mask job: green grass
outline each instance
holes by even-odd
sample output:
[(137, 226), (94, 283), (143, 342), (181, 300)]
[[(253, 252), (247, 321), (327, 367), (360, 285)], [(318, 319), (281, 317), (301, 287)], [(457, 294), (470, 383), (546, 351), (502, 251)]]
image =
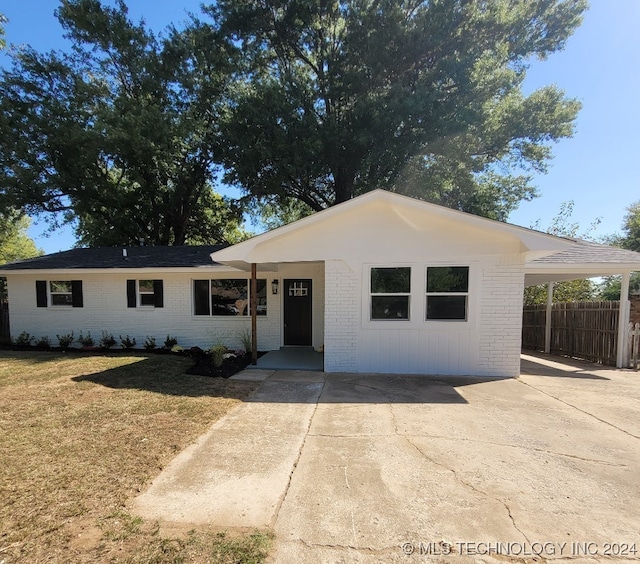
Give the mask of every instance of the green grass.
[(255, 389), (254, 383), (184, 375), (191, 361), (183, 357), (136, 354), (88, 355), (75, 353), (5, 352), (0, 352), (0, 495), (0, 562), (151, 562), (263, 562), (273, 539), (268, 531), (234, 534), (204, 529), (164, 536), (158, 523), (145, 522), (127, 511), (127, 503), (178, 453)]

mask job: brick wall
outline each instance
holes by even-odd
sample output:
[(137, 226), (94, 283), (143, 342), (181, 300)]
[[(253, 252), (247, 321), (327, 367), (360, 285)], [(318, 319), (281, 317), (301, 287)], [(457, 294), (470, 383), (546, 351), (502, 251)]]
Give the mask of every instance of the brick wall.
[(522, 300), (524, 285), (524, 267), (518, 256), (504, 258), (497, 264), (483, 268), (480, 289), (481, 293), (479, 335), (478, 375), (518, 376), (520, 370), (520, 354), (522, 319)]
[(351, 270), (345, 262), (338, 260), (326, 260), (325, 265), (325, 310), (324, 314), (325, 328), (324, 332), (325, 346), (325, 355), (324, 359), (326, 372), (357, 372), (358, 342), (360, 315), (360, 283), (359, 276)]

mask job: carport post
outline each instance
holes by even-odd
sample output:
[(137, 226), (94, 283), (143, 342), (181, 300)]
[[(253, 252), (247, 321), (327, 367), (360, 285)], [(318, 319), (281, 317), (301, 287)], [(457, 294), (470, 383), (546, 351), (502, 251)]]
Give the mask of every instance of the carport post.
[(256, 263), (252, 263), (251, 266), (250, 299), (251, 325), (252, 347), (252, 364), (257, 365), (257, 268)]
[(551, 339), (551, 320), (553, 300), (553, 295), (554, 283), (550, 281), (548, 285), (546, 308), (545, 327), (545, 342), (544, 351), (547, 355), (550, 353)]
[(621, 286), (619, 318), (618, 323), (617, 354), (616, 368), (626, 368), (626, 363), (627, 349), (628, 345), (626, 337), (626, 331), (628, 323), (629, 309), (629, 293), (630, 273), (626, 272), (622, 274)]

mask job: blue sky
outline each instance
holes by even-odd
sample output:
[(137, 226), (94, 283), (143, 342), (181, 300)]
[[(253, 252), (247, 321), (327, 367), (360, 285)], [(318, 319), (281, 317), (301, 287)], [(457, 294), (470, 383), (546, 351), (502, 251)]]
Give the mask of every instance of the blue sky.
[[(509, 218), (509, 222), (528, 227), (539, 221), (542, 228), (546, 228), (559, 210), (562, 203), (571, 200), (575, 202), (572, 220), (585, 229), (598, 218), (602, 221), (592, 236), (605, 235), (619, 231), (627, 206), (640, 198), (640, 0), (592, 0), (583, 24), (570, 39), (564, 51), (555, 54), (546, 61), (533, 61), (525, 84), (528, 91), (547, 84), (556, 84), (569, 95), (582, 101), (583, 108), (577, 120), (575, 137), (561, 142), (554, 147), (555, 158), (547, 175), (538, 176), (535, 181), (541, 196), (531, 202), (524, 202)], [(6, 27), (7, 43), (29, 44), (40, 51), (65, 47), (61, 29), (53, 14), (58, 0), (16, 0), (12, 2), (0, 1), (0, 9), (10, 20)], [(187, 19), (187, 12), (199, 13), (200, 0), (128, 0), (130, 15), (136, 20), (143, 17), (149, 26), (157, 32), (165, 28), (170, 22), (179, 23)], [(68, 229), (44, 238), (45, 224), (32, 226), (30, 233), (40, 247), (49, 253), (69, 248), (75, 243), (72, 234)], [(0, 54), (0, 65), (6, 64), (6, 56)]]

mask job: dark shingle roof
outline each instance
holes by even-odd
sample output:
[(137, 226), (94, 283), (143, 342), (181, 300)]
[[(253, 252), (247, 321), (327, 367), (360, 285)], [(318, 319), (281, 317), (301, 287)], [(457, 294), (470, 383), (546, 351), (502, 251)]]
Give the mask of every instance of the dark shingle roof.
[(223, 248), (228, 245), (204, 245), (200, 246), (160, 246), (126, 247), (127, 257), (123, 257), (123, 247), (99, 248), (79, 248), (15, 262), (0, 266), (0, 270), (32, 270), (67, 269), (102, 269), (125, 268), (159, 268), (212, 266), (216, 264), (210, 259), (210, 254)]
[(589, 263), (594, 264), (598, 263), (605, 264), (640, 264), (640, 253), (619, 248), (582, 240), (576, 240), (575, 245), (568, 249), (561, 251), (549, 256), (531, 261), (532, 264), (550, 263), (571, 265), (576, 264)]

